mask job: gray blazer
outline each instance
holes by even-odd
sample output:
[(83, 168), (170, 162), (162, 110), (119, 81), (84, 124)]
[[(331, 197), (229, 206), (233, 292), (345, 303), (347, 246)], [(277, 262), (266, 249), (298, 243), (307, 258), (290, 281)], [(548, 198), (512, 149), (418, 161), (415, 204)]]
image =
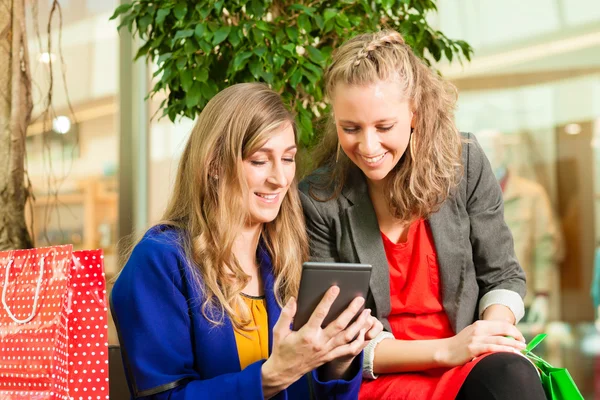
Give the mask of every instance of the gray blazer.
[[(473, 135), (463, 134), (467, 139), (463, 145), (463, 156), (464, 176), (455, 191), (429, 219), (438, 258), (442, 288), (443, 306), (456, 333), (474, 322), (482, 313), (485, 308), (492, 304), (504, 304), (512, 310), (517, 321), (523, 316), (523, 298), (526, 290), (524, 273), (515, 256), (512, 236), (504, 220), (502, 192), (483, 151)], [(390, 289), (388, 265), (375, 212), (369, 195), (365, 177), (359, 169), (355, 168), (350, 175), (339, 197), (325, 201), (318, 201), (309, 194), (309, 189), (320, 199), (329, 199), (333, 189), (320, 189), (309, 183), (323, 178), (314, 173), (300, 183), (301, 198), (306, 219), (311, 251), (311, 259), (315, 261), (330, 261), (372, 264), (373, 268), (367, 305), (374, 310), (386, 329), (391, 331), (387, 318), (390, 312)]]

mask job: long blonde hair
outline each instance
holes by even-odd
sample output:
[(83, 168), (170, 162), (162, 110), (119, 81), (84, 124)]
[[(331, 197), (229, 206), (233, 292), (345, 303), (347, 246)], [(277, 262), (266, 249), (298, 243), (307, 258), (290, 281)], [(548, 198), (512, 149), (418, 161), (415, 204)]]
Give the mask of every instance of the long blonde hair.
[[(246, 202), (248, 190), (243, 172), (243, 161), (261, 147), (275, 130), (291, 124), (297, 137), (294, 119), (282, 102), (280, 96), (261, 83), (245, 83), (232, 86), (222, 91), (209, 101), (199, 117), (192, 131), (179, 164), (175, 186), (167, 208), (160, 223), (174, 227), (185, 233), (182, 245), (203, 294), (202, 314), (214, 324), (220, 324), (224, 315), (228, 316), (236, 328), (244, 329), (250, 321), (250, 314), (241, 296), (241, 292), (251, 278), (244, 272), (232, 251), (235, 238), (249, 219)], [(296, 181), (294, 181), (284, 199), (279, 213), (274, 221), (264, 224), (260, 237), (272, 259), (275, 282), (274, 291), (280, 306), (291, 296), (297, 296), (302, 262), (308, 258), (308, 244)]]
[[(461, 155), (462, 144), (460, 135), (454, 123), (454, 111), (457, 97), (455, 87), (441, 78), (416, 56), (399, 33), (393, 30), (384, 30), (379, 32), (358, 35), (341, 45), (334, 53), (332, 62), (325, 74), (326, 95), (332, 100), (337, 84), (356, 85), (368, 85), (380, 81), (393, 80), (401, 83), (404, 93), (398, 93), (409, 98), (415, 117), (415, 123), (408, 150), (390, 173), (386, 188), (389, 209), (398, 220), (409, 221), (421, 217), (426, 218), (438, 209), (459, 181), (462, 174)], [(322, 140), (315, 153), (315, 164), (328, 174), (327, 187), (333, 183), (335, 189), (332, 197), (336, 197), (341, 192), (353, 163), (339, 148), (337, 133), (334, 118), (330, 116)]]

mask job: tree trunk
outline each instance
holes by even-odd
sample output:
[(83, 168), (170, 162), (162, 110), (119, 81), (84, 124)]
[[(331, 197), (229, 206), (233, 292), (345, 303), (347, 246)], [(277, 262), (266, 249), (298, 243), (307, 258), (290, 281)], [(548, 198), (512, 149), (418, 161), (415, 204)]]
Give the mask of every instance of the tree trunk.
[(31, 86), (26, 33), (24, 0), (0, 0), (0, 250), (33, 247), (32, 241), (26, 225), (25, 212), (26, 201), (30, 193), (26, 186), (25, 171), (25, 140), (32, 109)]

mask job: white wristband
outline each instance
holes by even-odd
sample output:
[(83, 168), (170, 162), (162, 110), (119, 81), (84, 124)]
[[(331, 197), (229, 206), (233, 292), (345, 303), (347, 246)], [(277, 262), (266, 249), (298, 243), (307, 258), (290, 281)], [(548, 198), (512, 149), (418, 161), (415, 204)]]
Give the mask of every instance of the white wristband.
[(381, 331), (374, 339), (372, 339), (369, 343), (364, 349), (363, 362), (363, 368), (362, 375), (364, 379), (376, 379), (378, 376), (374, 374), (373, 369), (374, 355), (376, 346), (383, 340), (388, 338), (395, 339), (393, 334), (385, 331)]

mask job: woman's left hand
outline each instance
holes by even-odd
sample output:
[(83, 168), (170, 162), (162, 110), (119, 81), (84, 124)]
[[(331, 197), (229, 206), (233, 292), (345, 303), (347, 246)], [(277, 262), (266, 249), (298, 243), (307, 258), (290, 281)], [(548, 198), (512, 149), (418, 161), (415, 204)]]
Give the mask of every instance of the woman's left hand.
[(374, 339), (377, 335), (383, 331), (383, 326), (381, 322), (375, 317), (374, 316), (370, 316), (369, 318), (369, 322), (372, 323), (371, 328), (366, 332), (365, 336), (365, 340), (369, 341), (370, 340)]

